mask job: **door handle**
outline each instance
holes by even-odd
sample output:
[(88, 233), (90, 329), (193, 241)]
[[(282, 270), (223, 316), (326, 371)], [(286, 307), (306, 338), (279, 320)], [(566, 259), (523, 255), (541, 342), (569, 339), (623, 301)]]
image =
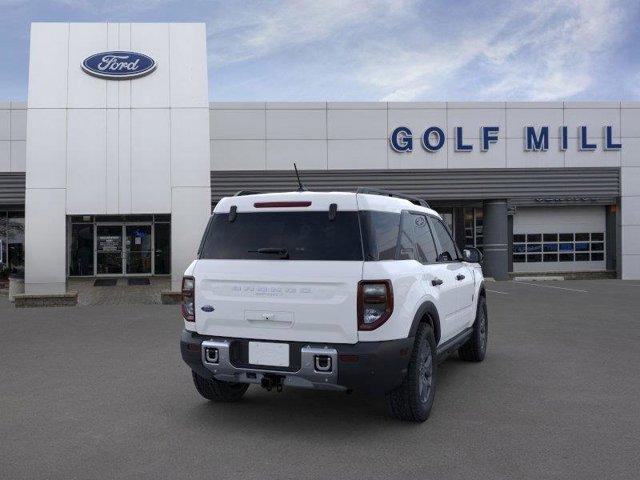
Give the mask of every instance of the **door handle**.
[(431, 282), (433, 286), (438, 286), (443, 284), (443, 280), (436, 278), (437, 279), (433, 279)]
[(460, 281), (464, 279), (465, 279), (465, 275), (461, 274), (458, 274), (456, 277), (457, 280)]

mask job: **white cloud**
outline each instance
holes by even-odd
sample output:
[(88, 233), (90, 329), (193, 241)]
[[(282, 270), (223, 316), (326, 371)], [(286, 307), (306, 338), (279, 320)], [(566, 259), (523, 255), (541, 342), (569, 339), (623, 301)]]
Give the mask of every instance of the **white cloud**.
[[(362, 70), (360, 77), (362, 83), (379, 91), (383, 100), (411, 100), (437, 94), (447, 87), (455, 77), (467, 77), (462, 83), (472, 83), (478, 90), (472, 95), (479, 100), (525, 99), (534, 100), (560, 99), (578, 95), (588, 89), (593, 81), (593, 70), (620, 33), (624, 12), (614, 2), (605, 0), (587, 0), (567, 2), (538, 1), (530, 3), (525, 10), (506, 5), (500, 10), (507, 13), (490, 18), (483, 25), (476, 19), (469, 19), (461, 28), (471, 31), (472, 35), (464, 34), (444, 40), (427, 35), (430, 48), (424, 53), (420, 50), (404, 51), (391, 63), (391, 72), (381, 70), (379, 59), (372, 57)], [(478, 82), (472, 82), (475, 75)], [(466, 98), (465, 92), (459, 93)]]
[(402, 14), (403, 6), (409, 2), (402, 0), (354, 0), (346, 2), (341, 0), (307, 1), (296, 0), (276, 3), (260, 3), (242, 8), (230, 8), (216, 13), (214, 18), (208, 24), (209, 38), (211, 49), (210, 60), (217, 66), (255, 59), (280, 51), (328, 39), (346, 30)]
[(218, 12), (208, 27), (211, 65), (215, 68), (264, 60), (270, 56), (286, 53), (298, 54), (295, 67), (298, 71), (306, 69), (310, 77), (321, 70), (324, 84), (356, 84), (372, 98), (381, 100), (450, 99), (495, 99), (550, 100), (578, 96), (594, 85), (595, 70), (607, 55), (607, 49), (618, 40), (626, 20), (624, 8), (615, 0), (576, 0), (564, 1), (540, 0), (523, 3), (515, 0), (481, 8), (476, 4), (470, 4), (403, 1), (357, 0), (346, 2), (337, 0), (307, 1), (296, 0)]

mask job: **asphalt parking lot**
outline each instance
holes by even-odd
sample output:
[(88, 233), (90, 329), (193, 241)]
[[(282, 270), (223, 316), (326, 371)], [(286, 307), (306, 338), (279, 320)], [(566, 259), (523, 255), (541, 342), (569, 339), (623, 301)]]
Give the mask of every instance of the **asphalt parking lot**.
[(0, 296), (0, 479), (173, 478), (322, 478), (570, 479), (638, 478), (640, 456), (640, 283), (609, 280), (526, 283), (489, 282), (490, 341), (487, 359), (481, 364), (470, 364), (451, 358), (439, 366), (435, 407), (429, 420), (421, 425), (400, 423), (387, 417), (384, 400), (336, 393), (287, 390), (279, 394), (252, 386), (242, 403), (230, 405), (210, 404), (197, 395), (179, 352), (180, 320), (177, 308), (157, 305), (81, 307), (53, 309), (14, 309)]

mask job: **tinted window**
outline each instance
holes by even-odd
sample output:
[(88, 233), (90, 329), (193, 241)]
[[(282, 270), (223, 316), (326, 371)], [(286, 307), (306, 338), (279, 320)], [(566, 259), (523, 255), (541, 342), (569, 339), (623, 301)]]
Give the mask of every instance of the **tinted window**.
[(363, 260), (362, 246), (357, 212), (339, 211), (334, 220), (330, 222), (328, 212), (280, 212), (238, 213), (234, 221), (230, 223), (228, 214), (215, 214), (212, 218), (202, 245), (200, 258), (209, 259), (231, 259), (276, 260), (283, 258), (282, 254), (271, 252), (258, 253), (257, 249), (285, 250), (290, 260)]
[(437, 254), (434, 240), (426, 216), (422, 215), (411, 215), (413, 222), (413, 226), (415, 234), (417, 253), (417, 259), (422, 263), (432, 263), (436, 261)]
[(365, 254), (365, 259), (369, 261), (388, 260), (395, 260), (400, 226), (400, 214), (396, 213), (372, 211), (361, 211), (360, 214)]
[(456, 247), (448, 231), (442, 222), (436, 218), (432, 218), (433, 231), (440, 244), (440, 249), (438, 259), (438, 261), (444, 261), (442, 262), (457, 260), (458, 258)]
[(397, 259), (400, 260), (412, 260), (417, 258), (417, 254), (415, 246), (414, 223), (414, 216), (408, 212), (403, 212), (401, 216), (401, 225), (398, 243), (399, 243), (399, 249)]

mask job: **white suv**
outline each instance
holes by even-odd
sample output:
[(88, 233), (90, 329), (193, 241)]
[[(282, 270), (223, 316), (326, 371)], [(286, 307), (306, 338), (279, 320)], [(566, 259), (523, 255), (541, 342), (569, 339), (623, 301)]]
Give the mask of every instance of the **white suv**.
[(183, 305), (184, 329), (181, 340), (182, 357), (192, 370), (196, 390), (208, 400), (238, 401), (253, 382), (269, 390), (288, 386), (387, 394), (390, 413), (401, 420), (426, 421), (433, 404), (437, 362), (458, 349), (460, 358), (476, 362), (484, 359), (487, 343), (487, 311), (479, 251), (471, 248), (460, 253), (441, 217), (423, 201), (387, 192), (360, 188), (356, 193), (299, 191), (287, 193), (242, 194), (222, 199), (216, 206), (203, 237), (196, 260), (187, 268), (183, 282)]

